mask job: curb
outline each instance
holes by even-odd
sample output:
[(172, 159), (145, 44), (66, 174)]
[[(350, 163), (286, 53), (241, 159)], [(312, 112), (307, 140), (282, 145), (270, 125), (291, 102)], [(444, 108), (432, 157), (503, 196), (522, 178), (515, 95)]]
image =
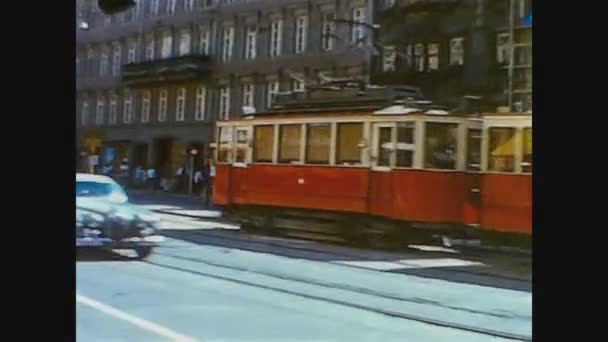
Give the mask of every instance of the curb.
[(224, 218), (223, 213), (219, 211), (220, 215), (221, 216), (204, 216), (188, 214), (181, 213), (163, 210), (156, 209), (152, 210), (151, 211), (164, 214), (177, 216), (193, 218), (201, 219), (214, 220), (219, 220)]

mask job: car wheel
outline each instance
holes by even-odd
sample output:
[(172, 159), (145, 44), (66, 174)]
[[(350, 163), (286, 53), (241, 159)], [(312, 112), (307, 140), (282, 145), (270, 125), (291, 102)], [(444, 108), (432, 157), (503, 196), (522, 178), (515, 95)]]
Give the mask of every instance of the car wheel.
[(140, 259), (145, 259), (151, 255), (153, 251), (153, 247), (136, 247), (135, 250), (137, 254), (137, 258)]

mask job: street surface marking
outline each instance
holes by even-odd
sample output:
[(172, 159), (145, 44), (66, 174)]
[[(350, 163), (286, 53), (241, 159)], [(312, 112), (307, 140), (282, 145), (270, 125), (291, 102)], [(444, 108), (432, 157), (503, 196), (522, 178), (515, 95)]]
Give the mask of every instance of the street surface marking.
[(76, 296), (77, 303), (78, 302), (91, 307), (97, 310), (130, 323), (140, 328), (177, 342), (196, 342), (199, 340), (183, 335), (179, 334), (169, 329), (159, 325), (132, 315), (102, 303), (78, 294)]
[(389, 271), (401, 269), (414, 269), (427, 268), (450, 267), (484, 266), (483, 263), (476, 262), (459, 259), (447, 258), (440, 258), (438, 259), (420, 259), (398, 260), (394, 262), (378, 261), (334, 261), (331, 263), (358, 267), (382, 271)]
[(422, 251), (433, 252), (456, 253), (460, 253), (458, 251), (453, 249), (437, 246), (417, 245), (408, 245), (409, 248), (417, 249)]
[(160, 205), (144, 204), (140, 204), (139, 206), (146, 209), (151, 210), (173, 210), (180, 209), (180, 207), (173, 206), (169, 205)]

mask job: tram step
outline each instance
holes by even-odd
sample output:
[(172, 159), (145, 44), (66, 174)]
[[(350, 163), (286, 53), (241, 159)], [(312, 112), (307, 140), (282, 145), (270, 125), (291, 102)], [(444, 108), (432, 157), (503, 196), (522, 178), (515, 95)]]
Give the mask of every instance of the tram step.
[(344, 239), (338, 236), (334, 235), (322, 234), (310, 232), (302, 231), (290, 230), (286, 230), (283, 235), (317, 241), (327, 241), (331, 242), (344, 243), (345, 241)]
[(328, 234), (337, 234), (338, 229), (335, 223), (324, 223), (307, 221), (295, 219), (279, 218), (275, 218), (273, 221), (273, 226), (280, 229), (295, 230), (299, 231), (312, 232), (323, 233)]

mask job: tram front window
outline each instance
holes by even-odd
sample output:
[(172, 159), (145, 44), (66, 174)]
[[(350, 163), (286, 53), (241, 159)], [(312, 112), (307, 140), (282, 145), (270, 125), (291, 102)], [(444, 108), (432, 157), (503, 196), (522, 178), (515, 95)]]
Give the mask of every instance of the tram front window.
[(525, 128), (523, 131), (523, 149), (522, 168), (522, 172), (527, 173), (532, 173), (532, 128)]
[(469, 129), (467, 133), (467, 153), (466, 166), (467, 170), (472, 171), (479, 171), (481, 163), (481, 129)]
[(514, 156), (515, 154), (515, 148), (514, 144), (515, 140), (515, 129), (513, 128), (494, 127), (489, 129), (488, 170), (496, 172), (514, 172), (515, 160)]
[(253, 149), (254, 155), (254, 162), (263, 162), (270, 163), (272, 162), (273, 154), (274, 130), (274, 126), (270, 125), (266, 125), (262, 126), (255, 126), (254, 133), (254, 145)]
[(457, 143), (457, 124), (445, 123), (426, 123), (425, 138), (425, 168), (434, 169), (443, 169), (452, 170), (456, 168), (456, 157), (457, 153), (456, 149)]
[(397, 126), (397, 135), (396, 158), (396, 167), (413, 167), (414, 143), (414, 129), (415, 125), (412, 121), (407, 123), (402, 123)]
[(245, 130), (237, 130), (236, 154), (236, 162), (239, 163), (246, 163), (247, 153), (249, 149), (249, 145), (248, 132)]
[(279, 135), (280, 135), (279, 148), (279, 163), (291, 163), (300, 161), (300, 154), (301, 132), (301, 125), (297, 124), (292, 124), (288, 125), (281, 125)]
[(233, 144), (233, 135), (234, 131), (233, 127), (220, 127), (220, 143), (218, 149), (218, 162), (228, 163), (232, 162)]
[(390, 166), (390, 157), (392, 149), (392, 127), (379, 127), (379, 149), (377, 165), (380, 166)]
[(359, 147), (359, 143), (363, 138), (363, 123), (341, 123), (337, 125), (337, 164), (346, 165), (361, 165), (361, 151)]
[(330, 124), (309, 124), (308, 126), (306, 150), (306, 162), (312, 164), (329, 164), (329, 152), (331, 132)]

